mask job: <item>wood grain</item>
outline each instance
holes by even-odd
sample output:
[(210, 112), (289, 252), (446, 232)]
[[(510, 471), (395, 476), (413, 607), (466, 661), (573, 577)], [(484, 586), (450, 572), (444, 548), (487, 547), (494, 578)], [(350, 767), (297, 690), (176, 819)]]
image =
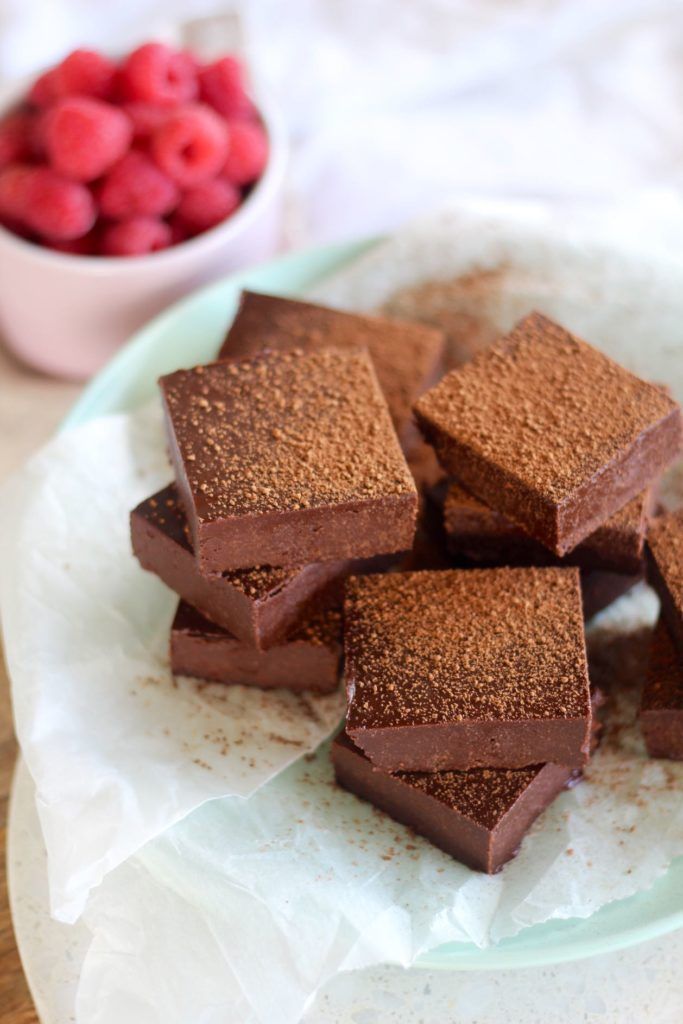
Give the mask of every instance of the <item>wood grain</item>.
[[(78, 393), (77, 385), (53, 381), (20, 367), (9, 355), (0, 349), (0, 480), (23, 462), (26, 457), (48, 438)], [(8, 902), (5, 854), (8, 800), (17, 749), (13, 731), (7, 675), (0, 650), (0, 847), (3, 851), (0, 860), (0, 1024), (39, 1024), (24, 977), (14, 937)]]

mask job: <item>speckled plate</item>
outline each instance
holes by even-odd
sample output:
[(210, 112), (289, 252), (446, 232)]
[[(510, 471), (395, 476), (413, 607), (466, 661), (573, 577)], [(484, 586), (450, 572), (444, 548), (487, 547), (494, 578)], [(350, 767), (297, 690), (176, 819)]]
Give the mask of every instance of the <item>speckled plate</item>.
[[(315, 249), (282, 258), (268, 264), (225, 279), (198, 292), (175, 305), (139, 332), (83, 393), (61, 427), (66, 430), (99, 415), (131, 409), (154, 394), (157, 376), (181, 366), (211, 359), (236, 308), (239, 291), (247, 287), (289, 295), (311, 288), (377, 243), (371, 240), (348, 245)], [(683, 857), (648, 891), (606, 906), (590, 918), (555, 921), (528, 928), (514, 938), (484, 950), (470, 944), (454, 943), (439, 947), (421, 958), (418, 965), (433, 969), (475, 970), (529, 967), (566, 961), (623, 948), (683, 927)], [(18, 817), (13, 813), (10, 825), (10, 852), (15, 861), (21, 854), (21, 837), (11, 823)], [(33, 972), (28, 949), (23, 949), (29, 978)], [(24, 923), (17, 931), (22, 949), (27, 931)], [(13, 905), (21, 894), (13, 892)]]

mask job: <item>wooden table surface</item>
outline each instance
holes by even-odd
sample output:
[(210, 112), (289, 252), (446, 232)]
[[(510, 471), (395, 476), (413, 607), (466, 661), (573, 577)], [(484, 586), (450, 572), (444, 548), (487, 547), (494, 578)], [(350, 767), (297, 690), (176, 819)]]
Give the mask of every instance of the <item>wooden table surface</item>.
[[(47, 379), (22, 368), (0, 348), (0, 481), (15, 468), (50, 435), (79, 392), (77, 386)], [(24, 978), (14, 938), (8, 903), (5, 858), (8, 799), (16, 753), (9, 699), (9, 687), (4, 664), (0, 657), (0, 844), (2, 851), (0, 855), (0, 1024), (37, 1024), (37, 1019)]]

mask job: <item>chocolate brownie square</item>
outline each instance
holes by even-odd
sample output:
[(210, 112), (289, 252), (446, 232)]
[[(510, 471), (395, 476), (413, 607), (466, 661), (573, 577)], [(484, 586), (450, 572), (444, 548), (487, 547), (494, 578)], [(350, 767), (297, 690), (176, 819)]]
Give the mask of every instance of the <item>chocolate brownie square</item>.
[(491, 873), (497, 872), (517, 851), (530, 825), (561, 791), (577, 779), (578, 772), (552, 763), (520, 769), (502, 769), (480, 768), (468, 771), (414, 772), (398, 772), (394, 774), (378, 770), (344, 732), (332, 742), (332, 757), (337, 781), (348, 790), (389, 814), (392, 818), (409, 826), (455, 858), (475, 870)]
[(665, 622), (662, 617), (657, 625), (652, 637), (650, 659), (640, 707), (640, 723), (650, 757), (683, 760), (683, 665)]
[(591, 708), (578, 570), (573, 568), (497, 568), (485, 569), (412, 572), (375, 577), (352, 577), (347, 583), (344, 639), (347, 691), (347, 733), (376, 766), (387, 771), (434, 771), (492, 767), (516, 768), (550, 762), (581, 768), (589, 755)]
[(192, 607), (181, 601), (171, 628), (171, 668), (173, 673), (226, 684), (253, 686), (264, 689), (288, 689), (295, 692), (310, 691), (325, 693), (333, 691), (338, 686), (341, 658), (341, 610), (333, 607), (311, 611), (286, 639), (267, 650), (259, 650), (242, 642), (230, 633), (206, 619)]
[(442, 466), (476, 496), (525, 530), (556, 554), (564, 556), (659, 476), (681, 447), (681, 410), (663, 390), (642, 380), (540, 313), (533, 313), (520, 322), (511, 333), (464, 366), (453, 371), (415, 403), (415, 414), (425, 438), (434, 446)]
[(660, 598), (663, 615), (679, 651), (679, 656), (683, 657), (683, 508), (657, 517), (650, 524), (647, 541), (649, 580)]
[(144, 501), (131, 512), (131, 534), (133, 550), (143, 568), (154, 573), (182, 598), (213, 622), (227, 630), (242, 643), (263, 649), (272, 646), (286, 634), (298, 620), (305, 606), (353, 570), (360, 571), (355, 560), (320, 562), (289, 569), (267, 566), (233, 570), (220, 574), (202, 575), (199, 570), (189, 537), (187, 522), (175, 485), (171, 484)]
[(419, 448), (419, 434), (412, 420), (412, 405), (422, 392), (436, 383), (442, 371), (446, 335), (441, 330), (418, 323), (356, 314), (292, 299), (247, 291), (243, 291), (235, 318), (219, 353), (218, 359), (244, 358), (263, 351), (298, 348), (311, 351), (324, 346), (345, 349), (368, 348), (399, 439), (406, 452)]
[(417, 515), (417, 493), (366, 350), (326, 350), (272, 353), (239, 362), (220, 362), (176, 372), (160, 380), (176, 477), (200, 571), (205, 574), (263, 565), (294, 567), (318, 561), (368, 557), (410, 549)]
[(653, 508), (652, 488), (635, 497), (564, 557), (556, 556), (501, 513), (490, 508), (454, 480), (448, 483), (443, 503), (443, 518), (449, 551), (456, 556), (462, 555), (475, 561), (513, 565), (574, 565), (587, 570), (603, 570), (615, 573), (634, 574), (642, 572), (645, 537), (649, 516)]

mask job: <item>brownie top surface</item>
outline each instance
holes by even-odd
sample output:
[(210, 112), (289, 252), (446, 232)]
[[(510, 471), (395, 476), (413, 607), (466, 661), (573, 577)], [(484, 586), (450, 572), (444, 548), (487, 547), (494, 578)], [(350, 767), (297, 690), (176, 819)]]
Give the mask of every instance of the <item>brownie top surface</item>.
[(324, 349), (306, 354), (300, 350), (267, 354), (238, 362), (215, 363), (176, 373), (160, 379), (168, 412), (200, 521), (398, 498), (416, 495), (415, 486), (401, 451), (367, 352)]
[(133, 511), (133, 515), (143, 519), (170, 540), (192, 553), (192, 547), (188, 532), (186, 517), (178, 499), (176, 485), (172, 483), (143, 501)]
[(647, 674), (642, 696), (641, 707), (643, 711), (666, 710), (683, 711), (683, 665), (665, 623), (661, 617), (652, 636)]
[(420, 725), (476, 719), (512, 720), (586, 717), (589, 713), (589, 690), (578, 570), (561, 568), (496, 568), (403, 573), (378, 577), (352, 577), (347, 583), (345, 610), (345, 650), (349, 696), (348, 729)]
[[(425, 773), (399, 771), (393, 774), (404, 783), (438, 801), (489, 831), (495, 829), (531, 784), (541, 773), (545, 766), (538, 765), (520, 769), (499, 769), (481, 768), (464, 771), (445, 771)], [(359, 757), (366, 757), (343, 733), (334, 740), (335, 746), (351, 748)]]
[(638, 378), (594, 348), (539, 313), (532, 313), (517, 324), (513, 331), (463, 367), (454, 370), (416, 403), (415, 409), (428, 425), (557, 504), (626, 450), (648, 429), (670, 414), (677, 406), (662, 390)]
[(659, 516), (652, 520), (648, 530), (647, 544), (674, 602), (680, 607), (683, 607), (683, 508), (678, 511)]
[[(140, 516), (172, 541), (192, 554), (192, 547), (186, 517), (178, 496), (175, 484), (171, 484), (141, 503), (134, 511), (134, 515)], [(238, 589), (247, 597), (255, 601), (264, 601), (274, 596), (299, 573), (300, 569), (284, 569), (279, 567), (262, 566), (253, 568), (227, 571), (221, 574), (221, 578), (228, 584)]]
[(233, 359), (255, 354), (265, 349), (279, 350), (297, 347), (308, 350), (325, 346), (343, 349), (367, 348), (372, 358), (380, 385), (385, 395), (393, 421), (398, 428), (411, 419), (411, 405), (424, 387), (429, 385), (441, 362), (445, 344), (445, 335), (440, 330), (417, 323), (355, 314), (291, 299), (245, 291), (242, 295), (238, 312), (219, 353), (219, 359)]
[[(297, 643), (320, 647), (334, 647), (341, 644), (342, 621), (342, 612), (340, 608), (332, 606), (328, 607), (312, 607), (303, 615), (302, 620), (285, 639), (278, 642), (271, 650), (287, 644)], [(197, 610), (186, 602), (180, 600), (172, 625), (172, 633), (184, 634), (205, 639), (209, 642), (219, 640), (231, 640), (237, 645), (251, 647), (234, 637), (232, 633), (207, 619)]]

